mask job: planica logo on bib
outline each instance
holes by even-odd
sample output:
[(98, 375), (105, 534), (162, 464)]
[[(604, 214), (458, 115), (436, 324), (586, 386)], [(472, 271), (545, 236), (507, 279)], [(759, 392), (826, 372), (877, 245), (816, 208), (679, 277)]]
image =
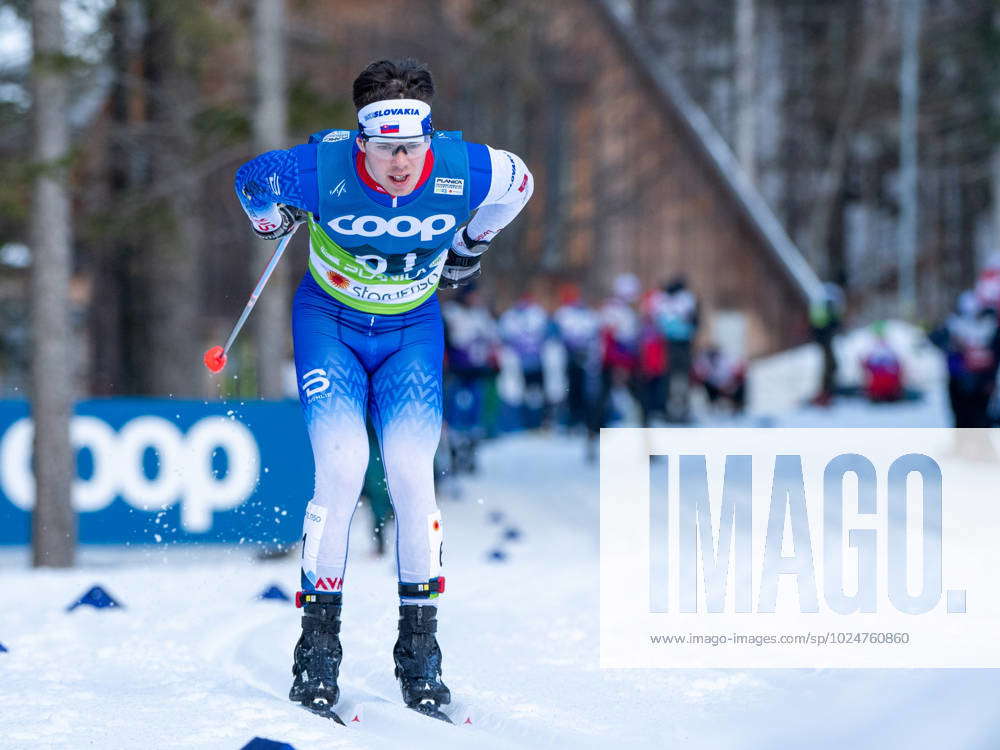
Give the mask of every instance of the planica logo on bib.
[(421, 241), (431, 241), (435, 236), (443, 234), (454, 228), (456, 222), (455, 217), (449, 214), (436, 214), (422, 220), (411, 216), (396, 216), (389, 220), (374, 215), (357, 216), (350, 214), (331, 219), (328, 223), (332, 230), (342, 234), (375, 237), (387, 234), (396, 237), (411, 237), (419, 234)]

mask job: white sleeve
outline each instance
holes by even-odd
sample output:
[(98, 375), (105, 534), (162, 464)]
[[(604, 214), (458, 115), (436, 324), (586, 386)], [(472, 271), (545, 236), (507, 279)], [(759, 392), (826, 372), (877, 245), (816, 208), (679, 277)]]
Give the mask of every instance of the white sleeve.
[(477, 241), (489, 241), (518, 215), (533, 193), (533, 178), (522, 160), (516, 155), (503, 150), (487, 147), (491, 159), (492, 175), (490, 188), (483, 202), (475, 215), (468, 224), (467, 231), (470, 237)]

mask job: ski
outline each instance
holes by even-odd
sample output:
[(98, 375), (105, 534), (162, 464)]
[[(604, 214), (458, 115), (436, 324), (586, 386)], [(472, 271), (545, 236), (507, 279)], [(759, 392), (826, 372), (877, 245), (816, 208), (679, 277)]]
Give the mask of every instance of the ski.
[(429, 701), (413, 706), (408, 707), (412, 710), (423, 715), (443, 721), (453, 725), (454, 723), (450, 716), (443, 711), (431, 701)]
[(350, 727), (355, 725), (362, 727), (366, 725), (365, 708), (367, 703), (393, 704), (431, 718), (456, 726), (467, 726), (474, 725), (473, 717), (470, 707), (462, 703), (442, 707), (431, 704), (419, 705), (410, 707), (372, 695), (370, 700), (362, 699), (358, 700), (350, 699), (340, 701), (334, 706), (319, 705), (313, 706), (301, 704), (303, 708), (311, 713), (331, 720), (342, 726)]
[(334, 707), (330, 706), (320, 699), (310, 704), (302, 704), (303, 708), (311, 713), (331, 720), (345, 727), (345, 723), (334, 709)]

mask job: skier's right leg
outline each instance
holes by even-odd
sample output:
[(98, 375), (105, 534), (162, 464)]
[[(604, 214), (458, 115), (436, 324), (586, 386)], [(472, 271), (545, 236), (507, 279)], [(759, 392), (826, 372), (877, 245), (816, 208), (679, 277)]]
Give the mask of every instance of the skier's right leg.
[(296, 361), (300, 395), (312, 448), (315, 467), (315, 484), (313, 497), (307, 505), (304, 522), (301, 579), (302, 590), (323, 593), (339, 592), (343, 585), (350, 526), (363, 485), (369, 456), (369, 445), (365, 421), (368, 389), (368, 376), (351, 349), (328, 331), (318, 340), (303, 344), (296, 324)]
[(290, 700), (301, 703), (308, 709), (343, 723), (333, 709), (339, 699), (338, 679), (342, 653), (339, 635), (340, 629), (341, 593), (332, 594), (301, 593), (296, 600), (302, 607), (302, 633), (295, 646), (293, 660), (293, 682), (289, 695)]
[(345, 338), (351, 331), (340, 324), (341, 311), (335, 302), (317, 295), (305, 282), (296, 294), (293, 310), (293, 331), (299, 392), (312, 448), (316, 472), (314, 494), (305, 511), (301, 565), (301, 591), (297, 596), (297, 604), (303, 607), (302, 632), (294, 651), (293, 684), (288, 697), (313, 711), (338, 720), (333, 708), (339, 698), (338, 677), (342, 654), (339, 636), (343, 581), (350, 526), (363, 482), (368, 460), (368, 440), (365, 422), (369, 378)]

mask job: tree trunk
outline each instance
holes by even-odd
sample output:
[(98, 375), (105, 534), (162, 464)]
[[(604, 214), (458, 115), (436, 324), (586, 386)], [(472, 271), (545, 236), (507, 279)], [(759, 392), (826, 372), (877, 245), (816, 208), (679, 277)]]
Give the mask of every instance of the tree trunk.
[(736, 15), (736, 69), (735, 73), (737, 113), (736, 120), (736, 154), (744, 171), (751, 182), (756, 182), (756, 124), (755, 111), (757, 102), (755, 77), (756, 65), (756, 41), (755, 0), (737, 0)]
[[(287, 133), (285, 11), (284, 0), (257, 0), (254, 15), (254, 39), (257, 93), (254, 117), (254, 138), (257, 153), (287, 147)], [(277, 266), (254, 312), (254, 329), (256, 340), (258, 387), (261, 397), (275, 399), (284, 397), (283, 370), (289, 358), (288, 340), (290, 327), (288, 284), (288, 261)], [(260, 271), (265, 267), (276, 247), (273, 241), (255, 240), (255, 270)]]
[[(991, 254), (1000, 255), (1000, 142), (994, 145), (991, 161), (991, 194), (993, 229), (993, 234), (991, 246)], [(994, 37), (1000, 37), (1000, 6), (996, 6), (992, 15)], [(992, 101), (994, 117), (1000, 117), (1000, 86), (994, 92)]]
[(136, 105), (143, 95), (137, 83), (139, 79), (143, 13), (138, 0), (117, 0), (108, 13), (107, 25), (111, 39), (109, 63), (113, 78), (108, 104), (110, 134), (107, 147), (107, 219), (101, 240), (88, 247), (95, 288), (102, 291), (100, 303), (92, 305), (88, 311), (91, 345), (90, 395), (109, 396), (134, 392), (135, 386), (129, 342), (131, 286), (128, 270), (128, 259), (137, 249), (129, 230), (136, 222), (130, 221), (126, 211), (111, 211), (140, 191), (145, 153), (138, 146), (132, 134)]
[(36, 497), (32, 521), (33, 563), (37, 566), (70, 567), (74, 563), (77, 529), (70, 496), (75, 467), (69, 432), (73, 398), (70, 361), (69, 279), (72, 265), (69, 193), (67, 183), (69, 140), (67, 116), (67, 88), (60, 0), (36, 0), (32, 4), (33, 65), (32, 82), (35, 176), (30, 230), (33, 255), (31, 283), (32, 341), (31, 357)]
[(918, 253), (918, 112), (919, 86), (919, 48), (922, 0), (901, 0), (902, 56), (900, 72), (900, 191), (899, 254), (899, 312), (905, 319), (912, 320), (917, 310), (916, 272)]
[(1000, 255), (1000, 144), (994, 148), (994, 151), (991, 161), (991, 181), (992, 203), (993, 229), (992, 253), (996, 255)]
[(827, 151), (826, 164), (818, 176), (808, 217), (806, 246), (822, 277), (833, 278), (839, 269), (838, 264), (832, 261), (830, 249), (831, 230), (842, 191), (852, 138), (856, 134), (861, 118), (866, 95), (873, 71), (880, 60), (884, 43), (882, 25), (873, 10), (863, 13), (861, 51), (857, 60), (849, 70), (841, 107), (836, 120), (835, 129)]
[(133, 269), (140, 279), (144, 297), (139, 301), (146, 318), (132, 333), (143, 391), (150, 394), (193, 397), (202, 393), (205, 379), (201, 365), (202, 340), (199, 336), (199, 285), (198, 261), (202, 235), (201, 184), (193, 175), (193, 162), (197, 146), (193, 120), (199, 100), (191, 93), (199, 90), (193, 71), (194, 42), (184, 37), (168, 2), (157, 0), (149, 4), (147, 34), (144, 46), (145, 75), (148, 88), (148, 109), (150, 130), (157, 135), (150, 139), (150, 171), (146, 177), (148, 186), (171, 185), (167, 198), (150, 205), (142, 230), (145, 235)]

